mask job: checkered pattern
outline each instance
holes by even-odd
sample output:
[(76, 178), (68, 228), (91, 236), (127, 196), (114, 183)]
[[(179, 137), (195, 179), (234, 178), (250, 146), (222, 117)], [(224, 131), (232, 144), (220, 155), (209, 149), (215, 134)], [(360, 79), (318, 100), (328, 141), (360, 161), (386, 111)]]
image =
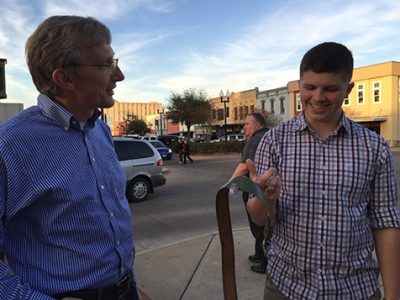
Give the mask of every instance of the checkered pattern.
[(378, 266), (372, 255), (374, 249), (373, 230), (377, 228), (394, 227), (400, 228), (400, 211), (397, 205), (397, 188), (392, 155), (385, 141), (377, 134), (351, 121), (343, 115), (339, 127), (325, 140), (321, 140), (306, 123), (302, 113), (300, 116), (267, 132), (261, 141), (256, 154), (255, 161), (258, 172), (262, 173), (271, 166), (276, 166), (282, 176), (283, 184), (281, 196), (278, 202), (277, 215), (272, 239), (268, 254), (268, 265), (267, 270), (273, 281), (285, 295), (292, 299), (368, 299), (378, 288)]

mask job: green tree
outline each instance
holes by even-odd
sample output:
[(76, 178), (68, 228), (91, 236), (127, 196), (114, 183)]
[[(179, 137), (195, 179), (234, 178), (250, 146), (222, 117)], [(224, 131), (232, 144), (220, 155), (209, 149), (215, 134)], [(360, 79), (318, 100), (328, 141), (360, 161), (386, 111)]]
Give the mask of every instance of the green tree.
[(126, 119), (127, 125), (127, 133), (129, 133), (143, 135), (150, 131), (145, 122), (137, 117), (136, 115), (128, 115)]
[(194, 89), (187, 89), (181, 93), (171, 92), (168, 102), (167, 108), (168, 110), (167, 117), (172, 123), (186, 125), (187, 129), (187, 136), (189, 137), (190, 133), (190, 129), (192, 125), (199, 124), (203, 124), (208, 122), (210, 118), (212, 105), (208, 102), (209, 98), (204, 90), (197, 91)]
[(265, 118), (266, 124), (268, 128), (272, 128), (276, 126), (283, 121), (281, 117), (277, 115), (266, 111), (262, 112), (261, 110), (257, 109), (256, 112), (259, 112)]

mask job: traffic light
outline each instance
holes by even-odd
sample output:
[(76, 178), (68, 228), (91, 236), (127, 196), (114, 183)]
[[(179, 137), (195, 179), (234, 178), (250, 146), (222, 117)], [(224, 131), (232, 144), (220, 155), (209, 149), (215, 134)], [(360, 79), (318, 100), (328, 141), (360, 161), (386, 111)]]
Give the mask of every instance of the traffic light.
[(7, 98), (6, 92), (6, 88), (5, 71), (5, 65), (7, 62), (7, 60), (5, 59), (1, 59), (0, 57), (0, 99)]

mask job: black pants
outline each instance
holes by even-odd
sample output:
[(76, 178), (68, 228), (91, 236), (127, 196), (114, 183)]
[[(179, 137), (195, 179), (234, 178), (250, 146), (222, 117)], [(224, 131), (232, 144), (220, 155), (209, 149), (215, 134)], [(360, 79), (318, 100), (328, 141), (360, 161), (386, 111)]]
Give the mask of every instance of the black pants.
[(249, 194), (245, 192), (243, 192), (242, 196), (245, 206), (249, 224), (252, 234), (255, 239), (255, 255), (258, 256), (265, 257), (264, 246), (263, 247), (264, 239), (264, 226), (260, 226), (256, 224), (252, 221), (251, 217), (247, 211), (246, 205), (248, 200)]
[(191, 160), (189, 161), (193, 162), (192, 158), (189, 156), (189, 153), (184, 153), (183, 158), (183, 163), (186, 164), (186, 159)]

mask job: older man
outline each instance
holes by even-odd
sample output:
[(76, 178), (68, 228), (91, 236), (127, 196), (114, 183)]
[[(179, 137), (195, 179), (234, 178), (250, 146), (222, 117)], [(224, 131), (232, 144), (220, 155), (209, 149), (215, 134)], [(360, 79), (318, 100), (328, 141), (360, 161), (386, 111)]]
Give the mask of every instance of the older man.
[(111, 34), (106, 26), (95, 19), (75, 16), (54, 16), (45, 20), (28, 39), (26, 46), (27, 63), (34, 83), (39, 92), (37, 106), (29, 108), (0, 126), (0, 249), (4, 250), (8, 263), (0, 262), (0, 299), (85, 299), (130, 300), (138, 298), (133, 269), (135, 250), (132, 234), (131, 214), (125, 194), (125, 177), (115, 153), (109, 127), (99, 119), (100, 109), (114, 106), (113, 94), (116, 83), (124, 79), (111, 45)]
[[(242, 152), (241, 162), (244, 163), (248, 159), (254, 160), (254, 159), (258, 144), (263, 136), (268, 130), (266, 126), (265, 118), (259, 113), (255, 112), (255, 113), (248, 114), (245, 120), (244, 132), (247, 140), (246, 144)], [(254, 264), (250, 267), (252, 271), (263, 274), (265, 274), (266, 268), (266, 257), (264, 249), (264, 231), (266, 228), (267, 240), (270, 232), (269, 222), (267, 227), (257, 225), (252, 220), (249, 214), (247, 212), (249, 224), (252, 234), (255, 239), (255, 254), (248, 256), (249, 260)], [(243, 200), (246, 205), (247, 203), (249, 195), (245, 192), (242, 193)]]

